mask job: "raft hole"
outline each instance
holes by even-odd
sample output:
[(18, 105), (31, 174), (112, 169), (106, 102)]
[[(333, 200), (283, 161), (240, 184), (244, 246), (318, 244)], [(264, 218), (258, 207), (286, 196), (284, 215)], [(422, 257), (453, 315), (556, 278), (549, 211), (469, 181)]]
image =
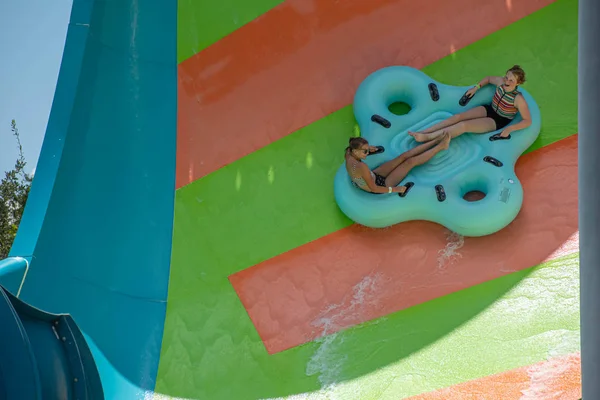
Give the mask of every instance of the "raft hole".
[(460, 186), (460, 192), (461, 196), (465, 201), (470, 202), (475, 202), (480, 201), (486, 197), (489, 189), (489, 178), (482, 174), (477, 173), (473, 174), (468, 174), (471, 176), (464, 176), (462, 182)]
[(471, 190), (463, 195), (463, 199), (469, 202), (474, 202), (479, 201), (486, 197), (486, 193), (482, 191), (476, 190)]
[(396, 115), (404, 115), (408, 114), (411, 110), (411, 106), (408, 104), (404, 102), (400, 101), (397, 101), (392, 103), (388, 106), (388, 110), (392, 113)]

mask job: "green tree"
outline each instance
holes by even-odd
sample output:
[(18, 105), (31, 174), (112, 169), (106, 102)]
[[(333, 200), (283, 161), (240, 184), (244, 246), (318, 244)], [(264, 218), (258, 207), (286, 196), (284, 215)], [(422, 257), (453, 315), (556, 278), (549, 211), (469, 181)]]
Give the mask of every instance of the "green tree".
[(11, 130), (16, 139), (18, 147), (18, 157), (12, 170), (5, 172), (5, 176), (0, 183), (0, 259), (6, 258), (13, 243), (26, 203), (30, 189), (33, 176), (27, 174), (24, 170), (26, 163), (20, 139), (19, 132), (14, 119), (11, 123)]

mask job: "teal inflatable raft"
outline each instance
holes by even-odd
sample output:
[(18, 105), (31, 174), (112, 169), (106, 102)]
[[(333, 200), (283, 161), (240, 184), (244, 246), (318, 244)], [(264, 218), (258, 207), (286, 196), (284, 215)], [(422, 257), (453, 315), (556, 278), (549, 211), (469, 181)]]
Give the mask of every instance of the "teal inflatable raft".
[[(519, 88), (528, 103), (532, 124), (511, 134), (508, 139), (498, 140), (500, 130), (484, 134), (466, 133), (452, 140), (449, 149), (438, 154), (426, 164), (413, 169), (400, 184), (412, 186), (403, 197), (396, 193), (373, 194), (354, 187), (343, 163), (338, 169), (334, 182), (335, 199), (342, 212), (355, 222), (369, 227), (380, 228), (411, 220), (424, 220), (438, 223), (459, 234), (466, 236), (479, 236), (488, 235), (503, 229), (517, 217), (523, 202), (523, 189), (514, 169), (517, 159), (536, 139), (540, 132), (541, 118), (539, 107), (533, 98), (526, 90)], [(471, 87), (446, 85), (436, 81), (417, 69), (405, 66), (391, 66), (372, 73), (359, 86), (354, 99), (354, 113), (362, 135), (371, 145), (384, 147), (384, 152), (369, 156), (365, 161), (372, 169), (417, 145), (407, 131), (423, 130), (453, 115), (474, 107), (491, 103), (495, 88), (492, 84), (482, 88), (469, 100), (464, 93)], [(412, 108), (406, 115), (396, 115), (387, 108), (395, 102), (404, 102)], [(482, 193), (486, 196), (477, 201), (467, 201), (464, 196), (474, 191)], [(518, 114), (510, 125), (518, 123), (522, 118)]]

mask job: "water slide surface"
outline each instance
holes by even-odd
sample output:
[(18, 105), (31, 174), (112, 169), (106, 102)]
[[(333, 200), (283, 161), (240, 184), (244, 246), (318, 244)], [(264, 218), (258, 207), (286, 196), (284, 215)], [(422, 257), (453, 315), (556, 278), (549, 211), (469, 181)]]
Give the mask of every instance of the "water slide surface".
[[(25, 302), (47, 312), (71, 314), (92, 351), (106, 399), (474, 399), (478, 398), (575, 400), (581, 397), (580, 371), (577, 182), (577, 0), (422, 1), (398, 0), (228, 0), (224, 1), (74, 0), (56, 93), (29, 201), (10, 255), (28, 262), (0, 269), (0, 283)], [(350, 105), (357, 86), (369, 73), (389, 65), (409, 65), (450, 86), (469, 85), (488, 75), (500, 75), (516, 63), (527, 71), (526, 89), (537, 101), (543, 118), (540, 136), (515, 165), (525, 193), (522, 211), (506, 229), (486, 237), (464, 238), (430, 222), (414, 221), (375, 231), (355, 224), (340, 212), (333, 197), (333, 180), (349, 137), (359, 134)]]

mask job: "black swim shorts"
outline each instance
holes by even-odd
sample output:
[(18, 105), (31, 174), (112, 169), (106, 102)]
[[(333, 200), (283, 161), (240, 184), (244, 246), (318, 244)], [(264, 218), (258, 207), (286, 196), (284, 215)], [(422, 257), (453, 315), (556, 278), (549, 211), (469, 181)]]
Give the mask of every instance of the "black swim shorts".
[(385, 183), (386, 178), (376, 173), (374, 173), (375, 177), (375, 182), (377, 186), (387, 187), (386, 186), (386, 181)]
[(487, 117), (493, 119), (495, 123), (496, 127), (496, 130), (502, 129), (508, 125), (512, 120), (508, 118), (501, 116), (493, 110), (492, 106), (489, 104), (484, 105), (485, 108), (487, 113)]

